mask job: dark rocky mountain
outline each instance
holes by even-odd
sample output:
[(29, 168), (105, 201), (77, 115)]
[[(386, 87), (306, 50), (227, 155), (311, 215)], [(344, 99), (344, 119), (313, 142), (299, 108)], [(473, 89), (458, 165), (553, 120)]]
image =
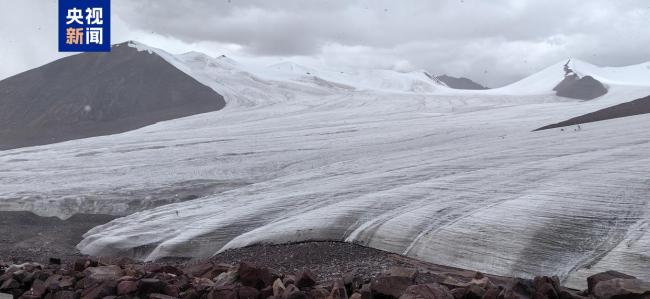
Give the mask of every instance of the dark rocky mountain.
[(64, 58), (0, 81), (0, 150), (54, 143), (68, 140), (126, 132), (162, 121), (218, 110), (226, 106), (222, 96), (175, 67), (156, 54), (138, 50), (125, 43), (113, 46), (110, 53), (84, 53)]
[(440, 76), (436, 76), (436, 79), (442, 82), (449, 87), (455, 89), (479, 90), (484, 90), (488, 88), (477, 83), (467, 78), (460, 77), (460, 78), (450, 76), (446, 75), (442, 75)]
[(608, 91), (606, 87), (599, 81), (590, 76), (581, 77), (572, 70), (569, 66), (570, 61), (564, 66), (565, 78), (553, 89), (558, 96), (577, 99), (586, 100), (594, 99), (606, 94)]
[(535, 130), (536, 131), (569, 126), (606, 120), (630, 116), (650, 113), (650, 96), (629, 102), (613, 106), (580, 116), (558, 123), (546, 126)]

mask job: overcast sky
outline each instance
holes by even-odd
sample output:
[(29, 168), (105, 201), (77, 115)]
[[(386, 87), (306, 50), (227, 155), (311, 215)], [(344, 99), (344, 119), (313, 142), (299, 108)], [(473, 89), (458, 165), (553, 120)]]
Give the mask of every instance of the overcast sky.
[[(215, 56), (223, 54), (244, 61), (259, 57), (264, 61), (292, 60), (307, 63), (321, 63), (332, 66), (396, 69), (402, 71), (425, 69), (433, 73), (468, 77), (492, 87), (507, 84), (564, 59), (573, 56), (601, 66), (620, 66), (650, 61), (650, 0), (428, 0), (130, 0), (112, 0), (113, 32), (111, 40), (115, 43), (133, 39), (175, 53), (197, 50)], [(57, 0), (0, 0), (0, 78), (4, 78), (62, 57), (57, 51)]]

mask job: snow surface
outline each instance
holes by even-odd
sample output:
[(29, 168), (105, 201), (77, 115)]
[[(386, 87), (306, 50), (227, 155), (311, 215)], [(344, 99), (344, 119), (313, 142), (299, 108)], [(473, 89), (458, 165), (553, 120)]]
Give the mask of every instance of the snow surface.
[[(0, 210), (24, 210), (65, 218), (77, 212), (123, 214), (139, 211), (90, 230), (78, 246), (85, 254), (127, 254), (148, 260), (169, 256), (205, 257), (226, 249), (264, 242), (276, 243), (309, 240), (337, 240), (355, 242), (441, 264), (505, 275), (559, 274), (568, 284), (582, 288), (585, 276), (606, 269), (616, 269), (650, 280), (649, 194), (650, 190), (650, 114), (583, 125), (578, 132), (574, 127), (531, 133), (536, 128), (650, 94), (650, 69), (640, 66), (620, 68), (600, 68), (573, 60), (572, 69), (604, 81), (611, 88), (607, 95), (585, 103), (553, 96), (552, 88), (563, 78), (563, 62), (505, 88), (485, 91), (455, 91), (432, 81), (422, 72), (321, 70), (289, 63), (270, 66), (244, 66), (226, 57), (212, 58), (199, 52), (174, 55), (136, 43), (135, 47), (155, 53), (224, 96), (229, 103), (224, 110), (161, 123), (122, 134), (0, 152)], [(181, 201), (189, 193), (201, 198), (155, 207), (162, 203)]]

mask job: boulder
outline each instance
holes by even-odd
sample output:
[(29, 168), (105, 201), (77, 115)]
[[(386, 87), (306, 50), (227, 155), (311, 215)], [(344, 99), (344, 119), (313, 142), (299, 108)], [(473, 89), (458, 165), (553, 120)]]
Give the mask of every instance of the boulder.
[(307, 269), (302, 271), (296, 276), (297, 278), (295, 284), (300, 289), (313, 286), (316, 285), (316, 276), (309, 270)]
[(650, 299), (650, 282), (646, 282), (636, 279), (628, 279), (616, 278), (597, 283), (593, 290), (593, 295), (598, 299)]
[(413, 285), (415, 281), (416, 270), (398, 267), (395, 267), (380, 275), (371, 282), (371, 288), (374, 296), (390, 298), (399, 298), (409, 286)]
[(329, 295), (330, 293), (325, 289), (321, 287), (316, 287), (312, 289), (311, 289), (309, 293), (310, 297), (314, 299), (326, 299)]
[(279, 277), (278, 279), (276, 279), (272, 285), (273, 295), (273, 296), (277, 298), (281, 298), (284, 294), (284, 292), (286, 288), (283, 282)]
[(273, 282), (271, 272), (266, 268), (258, 267), (249, 263), (243, 262), (239, 264), (238, 275), (239, 281), (245, 286), (251, 286), (256, 288), (261, 289)]
[(257, 288), (244, 286), (237, 289), (237, 291), (238, 299), (258, 299), (260, 295), (260, 292), (256, 289)]
[(362, 297), (363, 296), (359, 293), (356, 292), (352, 294), (349, 298), (350, 299), (361, 299)]
[(21, 284), (21, 283), (16, 280), (12, 278), (5, 280), (0, 287), (0, 291), (5, 291), (13, 289), (17, 289), (20, 288)]
[(373, 299), (372, 291), (371, 286), (370, 284), (363, 284), (359, 290), (359, 294), (360, 293), (362, 297), (360, 298), (365, 299)]
[(335, 299), (348, 299), (347, 291), (345, 287), (345, 284), (343, 280), (339, 279), (339, 280), (334, 281), (330, 295), (328, 298)]
[(281, 298), (288, 299), (307, 299), (307, 295), (295, 286), (295, 285), (292, 284), (287, 286), (285, 291), (284, 292), (284, 296)]
[(84, 270), (85, 278), (87, 280), (91, 280), (95, 282), (112, 281), (116, 281), (120, 279), (124, 274), (121, 268), (117, 266), (111, 265), (112, 266), (107, 266), (89, 267)]
[(117, 288), (117, 294), (120, 295), (126, 295), (135, 293), (138, 289), (138, 282), (130, 280), (123, 280), (118, 283)]
[(166, 289), (167, 284), (159, 279), (153, 278), (144, 278), (139, 281), (138, 286), (137, 293), (141, 295), (156, 293), (164, 293), (165, 287)]
[(625, 279), (635, 279), (637, 278), (620, 272), (610, 270), (610, 271), (603, 272), (587, 277), (588, 289), (589, 294), (593, 294), (595, 286), (599, 283), (605, 281), (618, 278)]
[(49, 293), (46, 297), (46, 299), (79, 299), (79, 294), (73, 291), (69, 290), (63, 290), (53, 293)]
[(0, 299), (13, 299), (13, 295), (5, 293), (0, 293)]
[(214, 288), (208, 293), (207, 298), (208, 299), (237, 299), (237, 294), (235, 290), (234, 291), (233, 286), (220, 286)]
[(481, 299), (485, 294), (486, 292), (487, 291), (478, 285), (474, 284), (470, 284), (469, 286), (465, 288), (465, 292), (464, 293), (463, 298), (468, 299)]
[(534, 292), (533, 298), (538, 299), (559, 299), (559, 295), (560, 287), (559, 279), (556, 277), (538, 276), (533, 279), (533, 283), (535, 291)]
[(97, 267), (98, 265), (97, 261), (89, 259), (79, 259), (75, 261), (74, 266), (74, 271), (81, 272), (85, 270), (86, 268), (91, 267)]
[(408, 287), (400, 297), (400, 299), (454, 299), (453, 295), (447, 288), (436, 283), (431, 284), (421, 285), (415, 285)]
[(97, 283), (91, 286), (88, 286), (82, 290), (81, 295), (81, 299), (101, 299), (108, 296), (114, 295), (116, 292), (116, 283), (113, 281), (106, 281)]
[(149, 299), (177, 299), (177, 297), (167, 295), (158, 293), (154, 293), (149, 295)]

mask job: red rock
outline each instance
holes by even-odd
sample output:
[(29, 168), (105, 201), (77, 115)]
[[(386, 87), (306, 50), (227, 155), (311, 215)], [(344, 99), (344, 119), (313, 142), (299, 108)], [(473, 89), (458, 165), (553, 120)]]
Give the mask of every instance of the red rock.
[(295, 285), (300, 289), (313, 286), (316, 285), (316, 276), (309, 270), (307, 269), (302, 271), (297, 275), (297, 279)]
[(116, 283), (113, 281), (104, 281), (106, 282), (97, 283), (91, 286), (84, 289), (81, 294), (81, 299), (99, 299), (116, 294)]
[(269, 285), (273, 282), (271, 272), (266, 268), (262, 268), (246, 262), (243, 262), (239, 264), (238, 274), (239, 280), (244, 286), (251, 286), (256, 288), (261, 289)]
[(258, 299), (260, 294), (260, 293), (256, 288), (243, 286), (237, 289), (237, 291), (238, 299)]
[(1, 285), (0, 286), (0, 291), (4, 291), (13, 289), (17, 289), (20, 288), (21, 284), (16, 280), (12, 278), (5, 280), (3, 284)]
[(220, 287), (216, 287), (211, 290), (207, 295), (207, 299), (237, 299), (237, 294), (235, 290), (234, 291), (233, 286), (224, 286)]
[(74, 266), (74, 270), (78, 272), (81, 272), (85, 270), (86, 268), (91, 267), (95, 267), (98, 265), (97, 261), (92, 260), (88, 259), (79, 259), (75, 261)]
[(415, 277), (417, 272), (415, 270), (404, 268), (397, 267), (389, 269), (390, 270), (376, 278), (371, 283), (371, 287), (373, 294), (395, 298), (399, 298), (409, 286), (414, 284)]
[(166, 283), (158, 279), (152, 278), (146, 278), (140, 280), (138, 285), (138, 289), (137, 293), (141, 295), (147, 294), (158, 293), (163, 293), (165, 289), (166, 285)]
[(453, 295), (447, 288), (436, 283), (432, 284), (422, 285), (416, 285), (408, 287), (404, 292), (400, 298), (401, 299), (454, 299)]
[(330, 294), (330, 298), (333, 299), (348, 299), (347, 292), (345, 285), (343, 280), (339, 279), (334, 282)]
[(470, 284), (466, 289), (465, 287), (465, 292), (463, 296), (463, 298), (468, 299), (481, 299), (485, 293), (487, 291), (478, 285), (474, 284)]
[(175, 299), (178, 297), (175, 297), (163, 294), (157, 293), (151, 293), (148, 298), (151, 299)]
[(592, 295), (596, 285), (600, 282), (618, 278), (625, 279), (636, 279), (636, 277), (632, 276), (619, 272), (610, 270), (610, 271), (603, 272), (587, 277), (588, 288), (588, 292)]
[(360, 298), (365, 299), (372, 299), (373, 297), (372, 293), (371, 286), (370, 284), (363, 284), (360, 289), (359, 292), (360, 293), (362, 297)]
[(79, 298), (78, 294), (73, 291), (67, 290), (62, 290), (54, 293), (51, 293), (47, 295), (49, 298), (45, 297), (48, 299), (77, 299)]
[(120, 295), (125, 295), (135, 293), (138, 289), (138, 284), (136, 281), (128, 280), (123, 280), (118, 283), (117, 288), (117, 294)]
[(312, 289), (311, 289), (309, 293), (310, 297), (314, 299), (325, 299), (328, 297), (329, 293), (328, 291), (321, 287), (316, 287)]
[(285, 289), (283, 298), (286, 299), (307, 299), (307, 298), (306, 294), (296, 287), (296, 286), (292, 284), (287, 286), (286, 291)]
[(598, 299), (646, 299), (650, 298), (650, 282), (646, 282), (636, 279), (628, 279), (616, 278), (603, 281), (597, 283), (593, 290), (593, 295)]
[(534, 295), (533, 293), (533, 298), (538, 299), (559, 299), (559, 287), (560, 289), (559, 280), (557, 277), (538, 276), (533, 279), (533, 283), (535, 290)]

